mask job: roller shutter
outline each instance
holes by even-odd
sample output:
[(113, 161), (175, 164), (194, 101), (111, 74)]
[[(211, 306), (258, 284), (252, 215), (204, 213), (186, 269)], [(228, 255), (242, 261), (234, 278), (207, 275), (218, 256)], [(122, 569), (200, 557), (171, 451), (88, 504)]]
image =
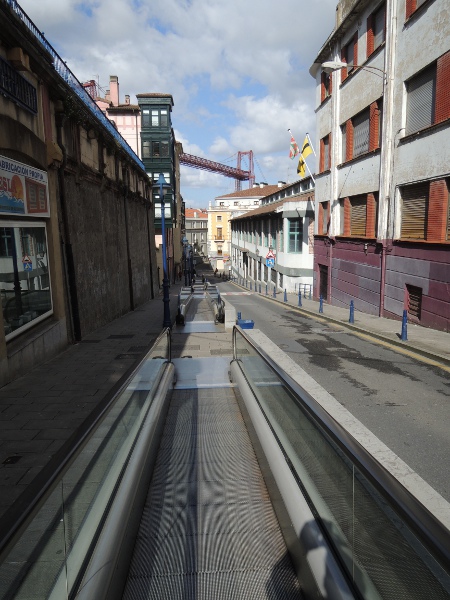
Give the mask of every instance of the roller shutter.
[(350, 199), (351, 207), (350, 235), (355, 236), (366, 237), (366, 222), (367, 202), (365, 196), (358, 196)]

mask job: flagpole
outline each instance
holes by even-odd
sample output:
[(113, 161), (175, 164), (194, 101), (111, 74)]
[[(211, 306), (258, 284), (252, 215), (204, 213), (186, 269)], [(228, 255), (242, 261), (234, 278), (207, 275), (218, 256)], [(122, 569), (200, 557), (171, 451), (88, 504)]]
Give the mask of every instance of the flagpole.
[(315, 156), (317, 156), (313, 146), (311, 140), (309, 136), (309, 133), (306, 133), (306, 136), (308, 139), (309, 144)]
[(309, 166), (308, 166), (305, 157), (304, 160), (303, 158), (304, 162), (304, 163), (314, 184), (315, 186), (315, 180), (310, 170)]

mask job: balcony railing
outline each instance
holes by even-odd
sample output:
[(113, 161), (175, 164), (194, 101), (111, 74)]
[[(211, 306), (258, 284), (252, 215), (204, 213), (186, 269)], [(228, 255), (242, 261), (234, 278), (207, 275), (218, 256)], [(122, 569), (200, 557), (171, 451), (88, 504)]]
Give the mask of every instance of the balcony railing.
[(76, 77), (70, 70), (62, 59), (15, 0), (6, 0), (8, 4), (26, 26), (45, 49), (52, 57), (55, 70), (60, 77), (64, 80), (81, 100), (92, 114), (108, 131), (115, 139), (134, 162), (138, 164), (142, 170), (146, 170), (144, 164), (104, 114)]

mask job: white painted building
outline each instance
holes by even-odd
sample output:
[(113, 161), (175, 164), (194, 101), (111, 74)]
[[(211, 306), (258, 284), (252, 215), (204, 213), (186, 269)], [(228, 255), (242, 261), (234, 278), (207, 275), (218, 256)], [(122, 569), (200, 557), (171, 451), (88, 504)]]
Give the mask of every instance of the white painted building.
[(232, 236), (231, 241), (232, 275), (257, 285), (293, 292), (306, 285), (308, 292), (313, 280), (314, 244), (314, 188), (312, 179), (308, 177), (302, 180), (287, 185), (280, 182), (280, 186), (262, 199), (259, 207), (253, 210), (232, 218), (231, 223)]
[(214, 203), (210, 202), (208, 210), (208, 255), (213, 268), (228, 275), (230, 271), (230, 260), (231, 238), (230, 219), (235, 216), (242, 214), (259, 206), (261, 198), (267, 194), (278, 189), (278, 185), (269, 185), (266, 183), (255, 183), (252, 188), (239, 191), (216, 197)]

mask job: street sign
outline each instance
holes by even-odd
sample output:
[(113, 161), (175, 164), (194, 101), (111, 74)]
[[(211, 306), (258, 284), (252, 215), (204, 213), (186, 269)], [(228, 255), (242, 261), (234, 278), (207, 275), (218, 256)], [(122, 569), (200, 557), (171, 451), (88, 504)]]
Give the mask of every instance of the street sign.
[(33, 269), (32, 262), (31, 258), (27, 255), (23, 255), (22, 260), (23, 267), (24, 271), (32, 271)]
[(275, 259), (273, 258), (267, 258), (266, 256), (266, 266), (272, 268), (274, 267), (275, 263)]

